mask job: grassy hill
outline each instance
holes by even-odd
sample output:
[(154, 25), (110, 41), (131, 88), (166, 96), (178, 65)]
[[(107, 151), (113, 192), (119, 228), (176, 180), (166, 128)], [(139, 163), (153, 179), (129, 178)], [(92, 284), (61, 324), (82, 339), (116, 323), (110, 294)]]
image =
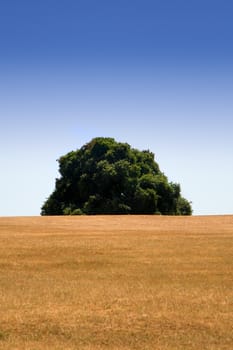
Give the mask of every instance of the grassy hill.
[(0, 349), (34, 349), (38, 350), (55, 349), (72, 349), (91, 350), (120, 349), (124, 350), (135, 349), (142, 350), (207, 349), (211, 350), (232, 349), (233, 339), (233, 216), (185, 217), (139, 216), (112, 216), (66, 217), (22, 217), (0, 218)]

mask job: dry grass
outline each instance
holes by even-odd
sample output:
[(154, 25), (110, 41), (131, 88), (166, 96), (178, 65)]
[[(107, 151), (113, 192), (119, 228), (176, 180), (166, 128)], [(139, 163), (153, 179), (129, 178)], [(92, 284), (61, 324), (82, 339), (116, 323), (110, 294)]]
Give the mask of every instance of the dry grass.
[(153, 349), (169, 350), (174, 349), (229, 350), (233, 348), (233, 216), (193, 217), (125, 216), (97, 216), (95, 217), (54, 217), (0, 218), (0, 349), (40, 350), (55, 349), (107, 350)]

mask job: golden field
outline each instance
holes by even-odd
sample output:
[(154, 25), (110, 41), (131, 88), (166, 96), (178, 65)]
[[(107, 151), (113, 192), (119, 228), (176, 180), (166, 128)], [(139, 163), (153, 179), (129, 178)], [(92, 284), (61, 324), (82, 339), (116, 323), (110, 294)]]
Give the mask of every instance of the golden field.
[(176, 349), (225, 350), (233, 349), (233, 216), (185, 217), (145, 216), (113, 216), (67, 217), (30, 217), (0, 218), (0, 349), (38, 350), (57, 349), (104, 350), (109, 349), (172, 350)]

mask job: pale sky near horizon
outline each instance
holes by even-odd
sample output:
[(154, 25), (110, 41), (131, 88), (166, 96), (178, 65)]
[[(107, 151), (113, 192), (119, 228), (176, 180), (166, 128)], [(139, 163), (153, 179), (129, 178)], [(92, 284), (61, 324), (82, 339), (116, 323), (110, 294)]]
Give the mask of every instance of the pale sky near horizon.
[(161, 169), (170, 181), (180, 183), (183, 196), (193, 203), (194, 215), (233, 214), (233, 49), (232, 39), (233, 29), (233, 2), (227, 1), (125, 0), (112, 1), (102, 0), (49, 0), (40, 2), (8, 0), (0, 3), (0, 152), (1, 169), (0, 182), (0, 216), (39, 215), (41, 206), (54, 189), (55, 178), (59, 176), (56, 159), (70, 151), (79, 148), (94, 137), (101, 136), (114, 137), (117, 141), (128, 142), (133, 148), (152, 150)]

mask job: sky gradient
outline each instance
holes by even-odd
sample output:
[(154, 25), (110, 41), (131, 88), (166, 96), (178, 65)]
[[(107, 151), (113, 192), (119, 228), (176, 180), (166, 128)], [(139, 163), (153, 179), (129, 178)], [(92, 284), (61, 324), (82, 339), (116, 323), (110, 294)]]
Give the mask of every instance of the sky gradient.
[(181, 183), (182, 195), (193, 203), (194, 214), (233, 214), (233, 137), (233, 47), (232, 43), (233, 25), (233, 3), (229, 1), (149, 1), (120, 1), (86, 0), (80, 1), (42, 0), (38, 2), (9, 0), (0, 2), (0, 144), (1, 148), (0, 215), (39, 215), (41, 206), (54, 189), (58, 166), (56, 159), (70, 151), (80, 147), (94, 137), (101, 136), (113, 137), (118, 141), (126, 142), (138, 149), (151, 149), (161, 168), (170, 181)]

